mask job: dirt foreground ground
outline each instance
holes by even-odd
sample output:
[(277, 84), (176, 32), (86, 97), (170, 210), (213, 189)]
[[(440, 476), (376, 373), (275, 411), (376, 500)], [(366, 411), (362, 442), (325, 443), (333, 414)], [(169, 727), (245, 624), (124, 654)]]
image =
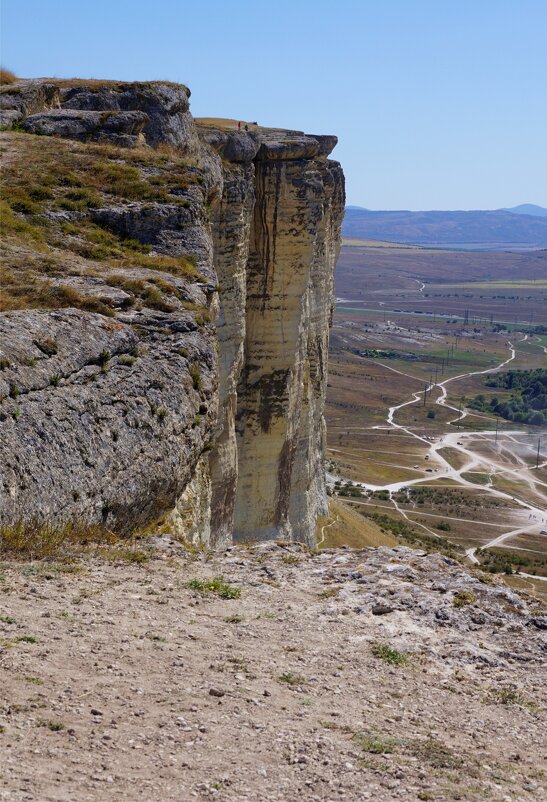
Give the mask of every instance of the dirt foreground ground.
[(528, 802), (545, 798), (542, 732), (546, 619), (533, 601), (499, 584), (488, 584), (451, 559), (404, 548), (342, 549), (310, 554), (296, 546), (274, 544), (232, 549), (221, 555), (189, 554), (168, 537), (155, 539), (140, 563), (87, 556), (77, 563), (3, 563), (0, 568), (0, 799), (12, 802), (108, 802), (214, 800), (221, 802), (268, 802), (454, 800)]

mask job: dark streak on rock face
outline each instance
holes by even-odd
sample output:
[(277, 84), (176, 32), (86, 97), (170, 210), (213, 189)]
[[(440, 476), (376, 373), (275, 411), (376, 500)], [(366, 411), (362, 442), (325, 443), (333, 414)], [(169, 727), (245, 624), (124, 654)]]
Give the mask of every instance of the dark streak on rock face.
[(281, 531), (286, 522), (289, 509), (291, 486), (292, 473), (294, 465), (294, 457), (297, 444), (295, 438), (284, 442), (279, 456), (278, 479), (278, 492), (275, 507), (274, 525)]

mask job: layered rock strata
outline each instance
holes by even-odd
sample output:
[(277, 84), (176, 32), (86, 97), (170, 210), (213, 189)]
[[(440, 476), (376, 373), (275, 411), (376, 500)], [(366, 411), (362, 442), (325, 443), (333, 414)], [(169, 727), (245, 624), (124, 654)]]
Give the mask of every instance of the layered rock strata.
[[(41, 209), (45, 221), (104, 231), (122, 244), (135, 242), (148, 249), (146, 267), (127, 258), (117, 264), (116, 280), (89, 257), (67, 276), (53, 270), (49, 290), (76, 286), (81, 296), (99, 298), (110, 318), (87, 305), (49, 310), (18, 309), (0, 315), (0, 460), (0, 521), (83, 519), (126, 531), (160, 520), (189, 540), (221, 546), (235, 539), (287, 538), (314, 543), (316, 514), (325, 511), (323, 410), (329, 330), (333, 299), (333, 271), (338, 251), (344, 202), (343, 174), (339, 165), (326, 158), (337, 139), (251, 126), (246, 131), (227, 121), (194, 121), (189, 112), (187, 88), (174, 85), (26, 81), (0, 93), (1, 118), (26, 134), (4, 134), (12, 152), (29, 147), (37, 135), (73, 140), (83, 159), (89, 149), (107, 145), (109, 163), (138, 165), (138, 181), (149, 182), (142, 197), (114, 197), (112, 187), (84, 211), (58, 212), (54, 203)], [(193, 265), (195, 274), (179, 277), (162, 272), (161, 297), (140, 291), (137, 300), (122, 297), (153, 278), (156, 264), (183, 258)], [(22, 244), (7, 237), (7, 260), (14, 262)], [(153, 162), (146, 156), (159, 147), (166, 154)], [(28, 218), (20, 203), (11, 207), (25, 222)]]

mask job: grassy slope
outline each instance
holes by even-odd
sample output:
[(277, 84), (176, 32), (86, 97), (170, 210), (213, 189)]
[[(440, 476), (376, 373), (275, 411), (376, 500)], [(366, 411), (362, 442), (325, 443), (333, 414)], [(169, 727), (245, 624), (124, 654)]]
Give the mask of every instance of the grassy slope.
[[(192, 261), (186, 258), (150, 253), (150, 247), (120, 236), (91, 221), (90, 214), (94, 208), (126, 204), (135, 200), (190, 206), (190, 199), (171, 192), (183, 190), (200, 181), (199, 171), (174, 154), (150, 150), (127, 150), (105, 145), (87, 144), (14, 132), (5, 132), (0, 135), (0, 153), (2, 165), (2, 198), (0, 205), (3, 245), (3, 259), (0, 268), (0, 311), (31, 308), (77, 307), (112, 315), (107, 303), (100, 299), (80, 296), (72, 286), (59, 286), (58, 277), (101, 276), (114, 286), (120, 286), (120, 276), (116, 277), (116, 269), (141, 267), (192, 279), (199, 277)], [(147, 280), (127, 289), (136, 297), (148, 296), (149, 306), (161, 302), (157, 287)]]
[(383, 533), (375, 523), (364, 518), (338, 499), (329, 499), (329, 516), (319, 518), (317, 526), (317, 539), (320, 543), (323, 534), (325, 540), (319, 545), (323, 548), (332, 548), (346, 545), (355, 548), (383, 546), (394, 546), (398, 545), (397, 539), (388, 533)]

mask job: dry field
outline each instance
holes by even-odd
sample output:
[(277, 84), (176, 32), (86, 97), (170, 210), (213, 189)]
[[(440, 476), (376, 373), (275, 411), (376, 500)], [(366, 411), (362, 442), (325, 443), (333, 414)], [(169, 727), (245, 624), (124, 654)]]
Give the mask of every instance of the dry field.
[[(492, 415), (467, 409), (466, 400), (477, 395), (509, 397), (509, 391), (485, 387), (485, 376), (508, 359), (506, 368), (527, 369), (547, 366), (545, 335), (532, 335), (521, 322), (547, 323), (544, 304), (547, 292), (544, 253), (513, 254), (447, 252), (354, 241), (343, 247), (336, 278), (337, 305), (331, 341), (327, 413), (331, 485), (338, 494), (348, 479), (361, 486), (362, 497), (350, 489), (355, 508), (367, 515), (390, 515), (395, 521), (404, 521), (422, 535), (438, 536), (471, 551), (512, 530), (518, 530), (501, 543), (501, 549), (529, 556), (534, 573), (547, 574), (547, 561), (541, 527), (547, 528), (547, 495), (547, 459), (544, 445), (540, 447), (540, 469), (535, 468), (538, 438), (547, 443), (547, 433), (536, 427), (516, 425)], [(405, 485), (414, 488), (443, 488), (447, 497), (457, 492), (461, 498), (456, 506), (446, 504), (439, 493), (415, 504), (394, 504), (393, 495)], [(500, 332), (489, 321), (498, 317), (514, 325)], [(438, 289), (451, 301), (443, 310)], [(424, 385), (447, 382), (432, 388), (424, 399)], [(387, 498), (369, 497), (387, 487)], [(547, 590), (544, 583), (530, 579), (536, 589)], [(515, 315), (524, 331), (514, 329)], [(418, 309), (432, 314), (413, 314)], [(463, 324), (468, 309), (469, 325)]]
[[(382, 311), (382, 307), (420, 313), (418, 317), (428, 319), (430, 315), (462, 315), (469, 309), (470, 319), (490, 319), (521, 323), (538, 322), (545, 318), (547, 250), (522, 253), (500, 252), (444, 251), (414, 247), (403, 247), (386, 243), (379, 247), (353, 240), (344, 246), (338, 269), (336, 288), (338, 297), (351, 298), (356, 304)], [(367, 264), (366, 281), (363, 276), (362, 264)], [(421, 283), (428, 285), (420, 291)]]

